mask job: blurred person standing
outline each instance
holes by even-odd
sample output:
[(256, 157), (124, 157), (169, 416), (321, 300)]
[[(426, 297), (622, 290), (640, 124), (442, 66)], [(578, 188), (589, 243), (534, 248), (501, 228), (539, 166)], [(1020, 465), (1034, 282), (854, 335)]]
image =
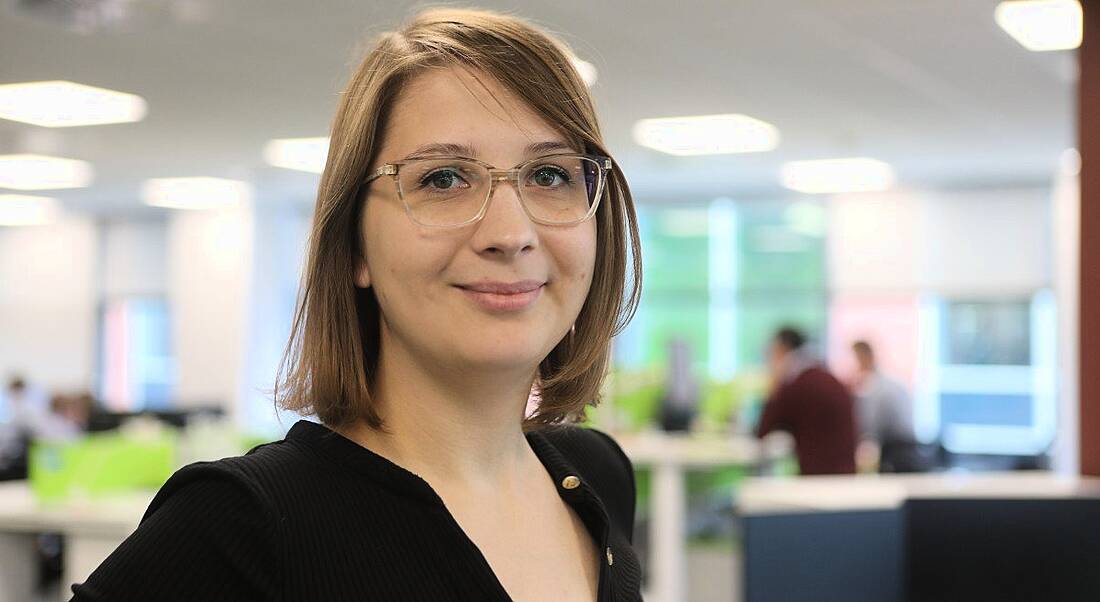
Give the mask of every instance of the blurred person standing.
[(913, 407), (912, 398), (902, 383), (881, 372), (877, 364), (873, 347), (866, 341), (860, 340), (853, 343), (852, 348), (858, 367), (850, 389), (856, 397), (862, 441), (878, 446), (878, 464), (880, 472), (916, 472), (922, 470), (923, 466), (913, 427)]
[(768, 365), (772, 383), (770, 392), (756, 430), (756, 436), (761, 438), (776, 430), (787, 431), (793, 436), (801, 475), (827, 474), (853, 474), (856, 470), (855, 458), (857, 441), (854, 401), (847, 388), (807, 351), (805, 334), (794, 328), (784, 327), (775, 334), (768, 347)]
[(36, 394), (21, 375), (12, 375), (4, 392), (4, 419), (0, 421), (0, 481), (7, 480), (25, 479), (27, 475), (27, 456), (30, 443), (42, 421), (44, 412)]

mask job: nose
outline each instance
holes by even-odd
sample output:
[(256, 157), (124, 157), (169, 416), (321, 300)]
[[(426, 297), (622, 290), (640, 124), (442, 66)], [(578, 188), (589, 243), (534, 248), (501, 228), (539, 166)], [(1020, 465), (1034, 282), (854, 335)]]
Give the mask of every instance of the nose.
[(535, 225), (529, 218), (519, 196), (517, 182), (512, 178), (502, 175), (493, 175), (492, 189), (484, 217), (477, 224), (471, 242), (479, 254), (507, 258), (512, 258), (537, 248), (538, 240)]

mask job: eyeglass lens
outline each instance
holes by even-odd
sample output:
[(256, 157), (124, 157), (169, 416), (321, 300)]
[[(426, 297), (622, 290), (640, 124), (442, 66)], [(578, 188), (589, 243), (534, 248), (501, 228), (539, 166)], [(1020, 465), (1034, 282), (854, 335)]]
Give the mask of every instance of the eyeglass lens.
[[(491, 174), (485, 166), (474, 162), (453, 158), (432, 158), (408, 161), (399, 170), (398, 183), (402, 196), (414, 218), (423, 224), (441, 226), (462, 224), (475, 218), (488, 198), (491, 185)], [(601, 172), (599, 165), (594, 159), (577, 156), (553, 156), (526, 165), (520, 170), (518, 182), (521, 197), (528, 211), (534, 219), (545, 223), (566, 224), (584, 220), (599, 193)]]

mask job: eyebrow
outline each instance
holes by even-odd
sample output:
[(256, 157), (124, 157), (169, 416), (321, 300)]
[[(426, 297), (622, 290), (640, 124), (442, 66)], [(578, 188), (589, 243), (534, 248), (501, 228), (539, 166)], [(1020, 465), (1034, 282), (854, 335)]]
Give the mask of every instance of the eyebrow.
[[(476, 158), (476, 150), (468, 144), (446, 143), (430, 143), (419, 147), (403, 159), (407, 160), (430, 156), (448, 155), (472, 158)], [(537, 156), (557, 152), (577, 152), (572, 146), (562, 141), (544, 141), (532, 143), (526, 146), (524, 151), (526, 156)]]

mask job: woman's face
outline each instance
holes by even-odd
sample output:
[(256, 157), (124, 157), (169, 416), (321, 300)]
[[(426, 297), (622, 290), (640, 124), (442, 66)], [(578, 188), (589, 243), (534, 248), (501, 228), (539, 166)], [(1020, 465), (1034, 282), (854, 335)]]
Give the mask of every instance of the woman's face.
[[(371, 182), (360, 226), (365, 259), (355, 274), (358, 287), (373, 287), (382, 315), (383, 355), (397, 353), (436, 368), (462, 371), (472, 369), (533, 369), (568, 332), (588, 294), (595, 262), (597, 232), (595, 218), (572, 226), (547, 226), (533, 223), (525, 213), (513, 183), (497, 182), (485, 217), (475, 224), (445, 229), (418, 226), (406, 214), (390, 175)], [(432, 69), (413, 78), (395, 100), (372, 171), (384, 164), (401, 161), (428, 145), (452, 145), (468, 149), (462, 153), (503, 169), (551, 152), (553, 143), (563, 146), (558, 152), (577, 152), (555, 128), (488, 76), (455, 68)], [(490, 290), (520, 290), (529, 292), (502, 294)]]

